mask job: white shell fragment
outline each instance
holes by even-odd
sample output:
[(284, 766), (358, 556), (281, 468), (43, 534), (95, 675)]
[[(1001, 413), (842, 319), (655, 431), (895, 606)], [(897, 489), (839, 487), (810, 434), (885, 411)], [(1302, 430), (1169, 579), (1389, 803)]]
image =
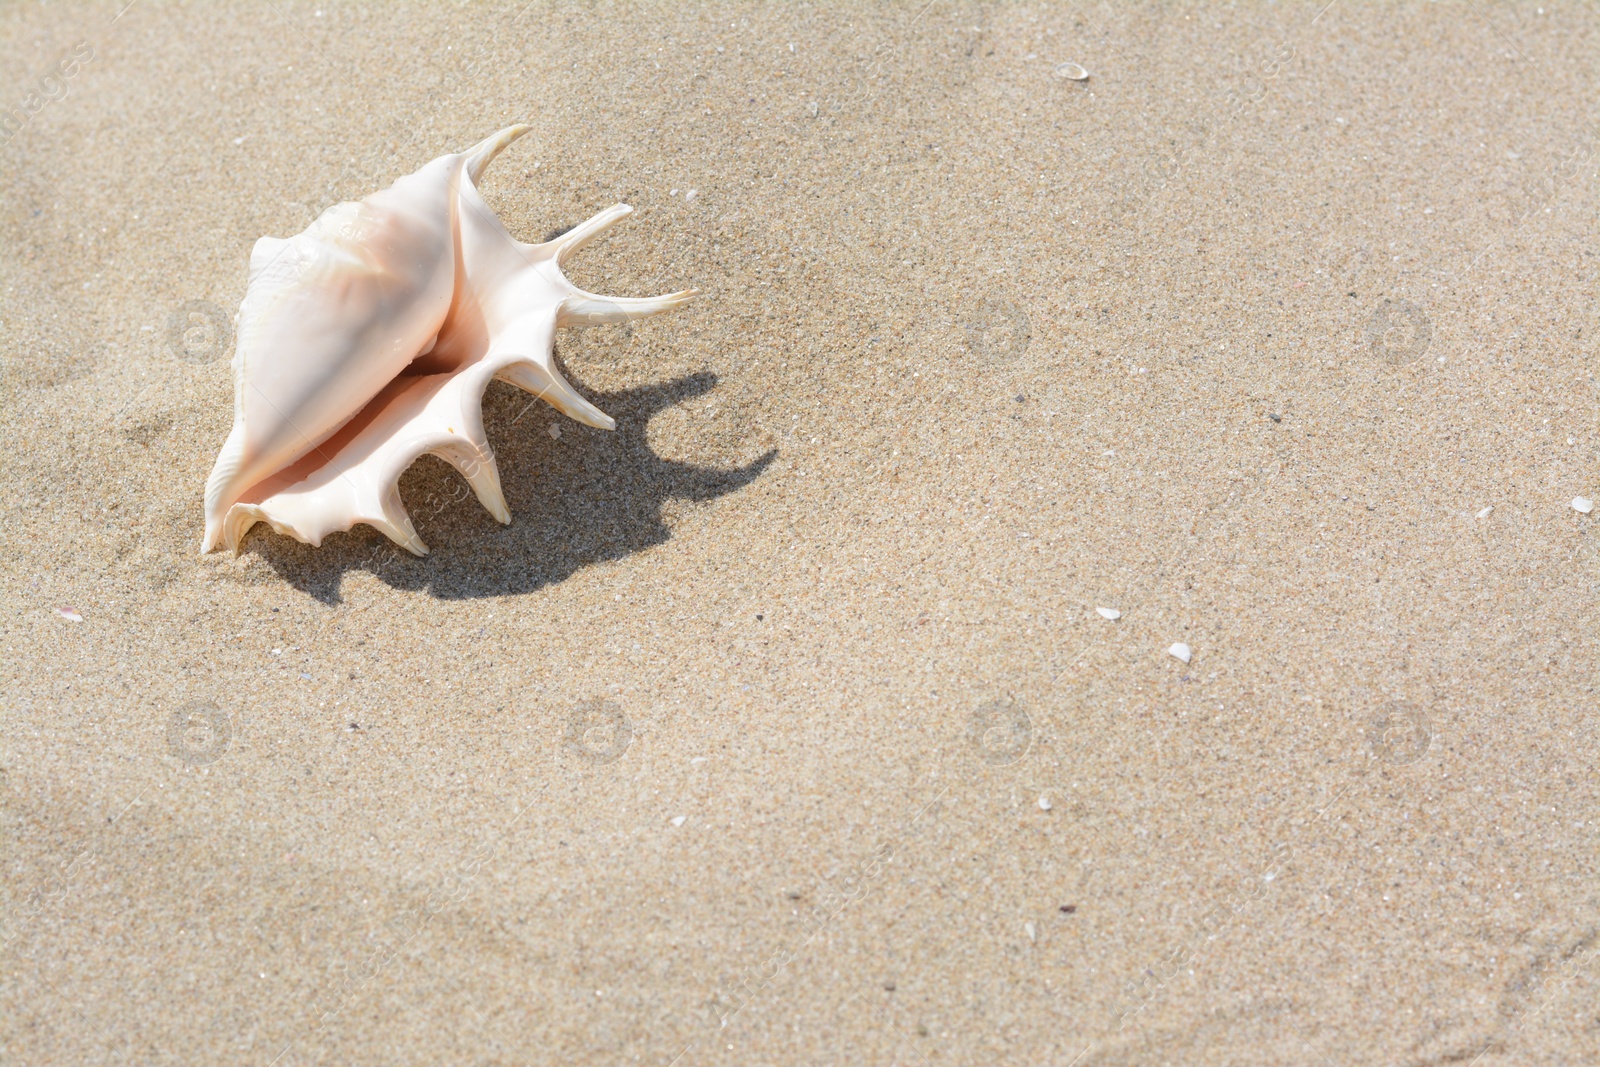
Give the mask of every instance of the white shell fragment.
[(1085, 80), (1089, 77), (1089, 73), (1084, 67), (1077, 63), (1068, 61), (1057, 64), (1054, 68), (1056, 77), (1079, 81)]
[(1494, 505), (1489, 505), (1476, 513), (1476, 518), (1481, 520), (1489, 517), (1492, 513), (1494, 509)]
[(1117, 609), (1105, 607), (1097, 607), (1096, 610), (1103, 618), (1114, 621), (1120, 618), (1122, 613)]
[(1186, 664), (1190, 663), (1192, 657), (1192, 653), (1190, 647), (1186, 643), (1180, 642), (1175, 643), (1167, 650), (1170, 655)]
[(1587, 515), (1593, 511), (1593, 503), (1590, 499), (1580, 496), (1573, 498), (1571, 505), (1576, 511)]
[(225, 545), (238, 551), (245, 533), (257, 522), (316, 546), (329, 534), (366, 522), (418, 556), (427, 552), (400, 500), (399, 476), (423, 453), (436, 454), (458, 468), (485, 507), (503, 524), (510, 521), (494, 457), (484, 431), (480, 401), (491, 378), (531, 391), (581, 423), (609, 430), (615, 423), (575, 391), (551, 361), (557, 327), (621, 322), (677, 308), (698, 294), (693, 289), (649, 299), (609, 298), (582, 291), (560, 269), (572, 255), (632, 211), (620, 203), (546, 243), (530, 244), (514, 240), (475, 189), (489, 162), (532, 127), (516, 124), (464, 152), (443, 156), (362, 201), (329, 207), (305, 232), (286, 240), (263, 236), (254, 247), (237, 329), (234, 425), (207, 481), (203, 552)]

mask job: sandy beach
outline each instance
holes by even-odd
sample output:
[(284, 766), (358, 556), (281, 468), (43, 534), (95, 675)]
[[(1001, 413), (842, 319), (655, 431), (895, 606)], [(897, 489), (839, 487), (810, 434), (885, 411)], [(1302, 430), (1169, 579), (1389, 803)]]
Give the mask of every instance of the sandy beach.
[[(588, 1064), (1565, 1065), (1600, 1062), (1600, 840), (1595, 517), (1580, 506), (1600, 495), (1596, 336), (1599, 8), (1519, 3), (657, 5), (112, 2), (0, 8), (0, 626), (0, 1064)], [(515, 121), (534, 127), (488, 169), (483, 196), (515, 237), (537, 242), (623, 201), (635, 214), (566, 267), (578, 286), (625, 297), (701, 288), (686, 309), (626, 325), (560, 330), (555, 349), (575, 388), (618, 422), (607, 434), (497, 382), (482, 405), (513, 521), (498, 524), (445, 461), (425, 456), (400, 481), (425, 559), (361, 525), (314, 548), (257, 525), (238, 553), (200, 554), (205, 479), (233, 420), (232, 338), (253, 242), (283, 236)]]

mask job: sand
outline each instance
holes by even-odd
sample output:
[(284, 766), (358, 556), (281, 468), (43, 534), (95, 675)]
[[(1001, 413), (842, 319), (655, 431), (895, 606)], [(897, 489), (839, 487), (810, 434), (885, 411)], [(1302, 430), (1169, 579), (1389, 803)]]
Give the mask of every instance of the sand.
[[(1569, 1064), (1600, 1061), (1595, 526), (1570, 501), (1597, 495), (1594, 59), (1600, 12), (1571, 5), (866, 6), (167, 4), (149, 0), (0, 10), (6, 98), (0, 281), (0, 613), (5, 631), (0, 729), (0, 1061), (9, 1064)], [(626, 296), (699, 285), (708, 295), (681, 313), (559, 337), (569, 377), (620, 425), (606, 435), (496, 384), (484, 408), (514, 520), (500, 527), (441, 460), (419, 461), (401, 487), (431, 556), (414, 560), (363, 526), (312, 549), (257, 526), (241, 555), (198, 555), (203, 481), (231, 422), (230, 331), (250, 247), (519, 119), (535, 129), (490, 168), (485, 194), (515, 235), (534, 241), (622, 200), (637, 214), (570, 266), (580, 286)]]

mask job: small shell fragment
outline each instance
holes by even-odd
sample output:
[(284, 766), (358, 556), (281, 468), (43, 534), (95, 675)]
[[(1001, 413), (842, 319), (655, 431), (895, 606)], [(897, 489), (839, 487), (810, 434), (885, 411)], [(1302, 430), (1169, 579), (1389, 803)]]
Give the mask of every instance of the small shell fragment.
[(1054, 68), (1054, 74), (1059, 78), (1081, 81), (1085, 80), (1089, 77), (1089, 73), (1084, 67), (1077, 63), (1068, 61), (1057, 64)]
[(1191, 648), (1185, 643), (1179, 642), (1174, 644), (1167, 650), (1170, 655), (1186, 664), (1190, 663), (1192, 656)]
[(1025, 931), (1031, 942), (1037, 942), (1037, 930), (1035, 924), (1031, 921), (1024, 924)]
[(74, 608), (70, 606), (62, 606), (55, 608), (61, 617), (70, 622), (79, 623), (84, 622), (81, 614)]
[(1052, 805), (1047, 795), (1041, 795), (1038, 799), (1038, 807), (1042, 810), (1046, 811), (1051, 810)]
[(1490, 505), (1479, 511), (1476, 515), (1476, 519), (1486, 519), (1491, 515), (1494, 509), (1494, 505)]
[(686, 822), (686, 816), (680, 815), (671, 819), (671, 824), (675, 827), (680, 827)]
[(1103, 618), (1114, 621), (1120, 618), (1122, 613), (1117, 609), (1106, 607), (1097, 607), (1096, 610)]
[(1590, 499), (1579, 496), (1573, 499), (1571, 506), (1577, 511), (1584, 514), (1589, 514), (1593, 509), (1593, 503)]

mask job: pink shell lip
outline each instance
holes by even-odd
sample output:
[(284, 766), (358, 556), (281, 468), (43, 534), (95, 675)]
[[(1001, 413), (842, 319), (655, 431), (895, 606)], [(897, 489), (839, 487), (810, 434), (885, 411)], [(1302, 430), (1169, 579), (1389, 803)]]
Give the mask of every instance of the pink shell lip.
[(580, 290), (561, 272), (561, 264), (632, 211), (619, 203), (546, 243), (526, 244), (513, 239), (473, 186), (493, 157), (530, 129), (512, 125), (461, 154), (444, 156), (365, 200), (329, 209), (302, 234), (288, 240), (262, 239), (252, 256), (250, 285), (240, 311), (234, 427), (207, 482), (204, 552), (225, 545), (239, 551), (245, 534), (257, 521), (314, 546), (332, 532), (367, 522), (416, 555), (427, 553), (399, 496), (398, 478), (422, 454), (437, 454), (458, 469), (489, 512), (504, 524), (511, 521), (493, 451), (484, 433), (481, 404), (489, 381), (496, 378), (529, 391), (583, 424), (612, 430), (613, 420), (572, 388), (553, 361), (554, 332), (561, 327), (622, 322), (677, 309), (699, 293), (693, 289), (651, 298), (610, 298)]

